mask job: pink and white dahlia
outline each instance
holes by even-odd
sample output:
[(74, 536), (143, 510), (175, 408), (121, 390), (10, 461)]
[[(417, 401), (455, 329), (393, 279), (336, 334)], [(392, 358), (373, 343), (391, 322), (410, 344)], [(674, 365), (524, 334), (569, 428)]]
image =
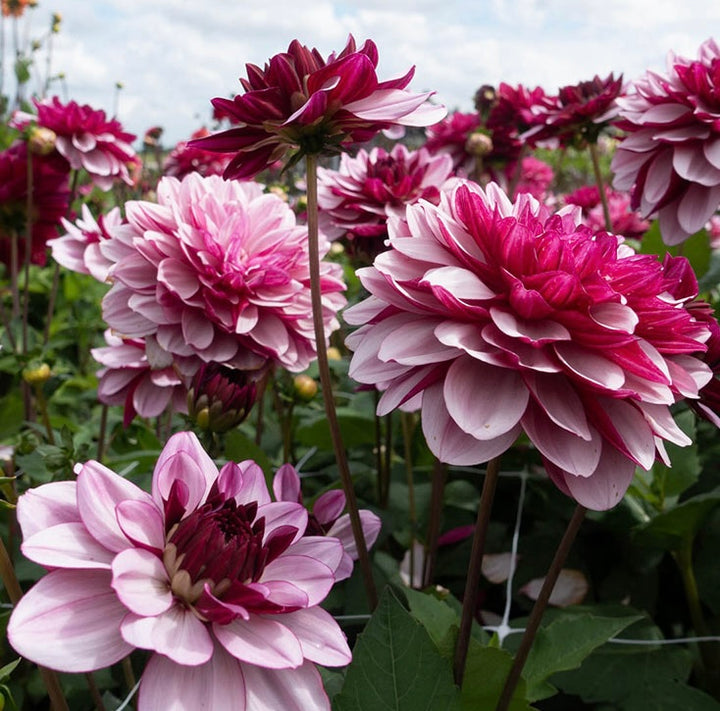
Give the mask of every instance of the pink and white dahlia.
[(91, 349), (92, 357), (104, 367), (98, 373), (98, 399), (106, 405), (119, 405), (124, 407), (123, 425), (127, 427), (136, 415), (143, 417), (157, 417), (169, 407), (172, 412), (187, 413), (187, 384), (202, 363), (198, 358), (183, 358), (175, 357), (160, 346), (152, 334), (143, 339), (120, 338), (109, 331), (104, 333), (107, 346)]
[[(630, 239), (640, 239), (650, 227), (650, 223), (641, 217), (638, 212), (632, 209), (630, 194), (616, 191), (606, 187), (605, 191), (613, 233)], [(604, 214), (598, 186), (584, 186), (563, 197), (565, 204), (576, 205), (581, 208), (583, 221), (594, 231), (606, 229)]]
[(619, 145), (612, 162), (615, 189), (632, 191), (632, 206), (645, 217), (658, 216), (662, 238), (669, 245), (678, 244), (702, 228), (720, 205), (720, 47), (714, 39), (709, 39), (700, 46), (697, 60), (691, 60), (669, 53), (666, 76), (650, 71), (634, 82), (628, 95), (618, 100), (621, 118), (616, 125), (628, 134)]
[(109, 239), (113, 230), (124, 222), (118, 207), (114, 207), (106, 215), (100, 215), (96, 221), (86, 204), (82, 204), (82, 216), (73, 223), (62, 217), (61, 222), (66, 231), (65, 235), (56, 238), (47, 242), (52, 251), (53, 257), (59, 264), (75, 272), (92, 275), (97, 281), (105, 282), (113, 262), (103, 255), (100, 247), (101, 243)]
[[(260, 184), (225, 181), (219, 177), (190, 174), (181, 181), (170, 177), (161, 178), (157, 188), (158, 204), (134, 200), (125, 205), (128, 224), (115, 229), (114, 238), (103, 246), (104, 254), (130, 249), (132, 253), (116, 260), (110, 276), (115, 283), (103, 300), (104, 319), (115, 332), (129, 339), (153, 336), (160, 348), (175, 357), (194, 358), (244, 370), (259, 369), (270, 361), (292, 371), (303, 371), (315, 357), (306, 228), (298, 225), (290, 207), (276, 195), (264, 193)], [(336, 313), (345, 303), (341, 266), (324, 262), (321, 266), (323, 313), (326, 334), (338, 327)], [(326, 252), (330, 244), (324, 242), (321, 248)]]
[[(337, 581), (347, 578), (352, 574), (353, 562), (358, 556), (349, 514), (343, 514), (346, 504), (346, 496), (341, 489), (333, 489), (318, 496), (309, 515), (306, 535), (329, 536), (338, 539), (342, 543), (344, 551), (341, 562), (334, 574)], [(276, 500), (303, 503), (300, 477), (296, 469), (290, 464), (285, 464), (279, 468), (274, 477), (272, 486)], [(367, 550), (373, 546), (381, 529), (381, 519), (369, 509), (360, 509), (359, 514)]]
[(443, 193), (439, 207), (423, 203), (408, 207), (407, 221), (390, 220), (390, 250), (378, 255), (373, 266), (357, 272), (370, 297), (346, 312), (348, 322), (362, 326), (346, 340), (354, 352), (349, 375), (384, 391), (377, 411), (384, 414), (399, 406), (422, 409), (422, 428), (430, 448), (442, 461), (463, 465), (482, 463), (505, 452), (523, 430), (541, 453), (550, 476), (559, 488), (590, 509), (606, 509), (619, 502), (639, 465), (649, 469), (657, 455), (665, 458), (663, 440), (686, 446), (690, 441), (674, 422), (669, 407), (681, 397), (695, 398), (712, 374), (701, 358), (710, 329), (684, 307), (697, 293), (697, 282), (686, 259), (635, 254), (620, 238), (579, 225), (577, 212), (567, 209), (555, 214), (524, 193), (513, 203), (492, 183), (485, 192), (470, 182)]
[(18, 653), (39, 664), (65, 672), (86, 672), (114, 664), (138, 647), (152, 652), (141, 679), (138, 711), (212, 709), (216, 711), (329, 711), (330, 705), (314, 663), (330, 666), (347, 665), (351, 656), (344, 635), (331, 615), (318, 606), (334, 584), (334, 573), (342, 557), (341, 542), (329, 537), (304, 536), (308, 513), (297, 503), (271, 501), (261, 468), (250, 460), (217, 468), (192, 433), (179, 433), (169, 440), (156, 464), (150, 495), (96, 461), (77, 466), (77, 480), (51, 483), (29, 491), (20, 498), (17, 511), (24, 538), (22, 550), (28, 558), (51, 569), (15, 606), (8, 628), (8, 638)]
[(231, 99), (217, 98), (212, 100), (214, 107), (223, 111), (236, 126), (217, 134), (190, 143), (195, 146), (211, 150), (236, 154), (225, 171), (224, 178), (250, 178), (283, 157), (290, 148), (298, 148), (298, 156), (338, 150), (346, 146), (367, 141), (380, 131), (396, 126), (427, 126), (443, 118), (446, 113), (445, 106), (431, 106), (427, 101), (433, 92), (416, 94), (405, 90), (415, 73), (413, 67), (401, 78), (379, 82), (377, 76), (378, 53), (376, 45), (368, 39), (359, 50), (351, 34), (343, 51), (324, 59), (316, 49), (311, 50), (294, 39), (286, 52), (272, 57), (263, 69), (253, 64), (246, 65), (248, 78), (240, 80), (245, 92)]
[(437, 204), (440, 195), (439, 188), (452, 174), (452, 159), (447, 155), (431, 156), (425, 148), (412, 152), (400, 143), (389, 152), (376, 146), (369, 153), (362, 148), (355, 157), (342, 154), (339, 170), (318, 168), (318, 203), (320, 210), (321, 229), (331, 238), (346, 237), (357, 251), (374, 257), (382, 248), (387, 235), (387, 219), (392, 215), (403, 216), (407, 205), (423, 199)]
[(63, 104), (57, 96), (41, 100), (33, 99), (38, 115), (21, 112), (14, 114), (12, 125), (21, 129), (33, 121), (43, 127), (51, 129), (57, 136), (55, 145), (58, 151), (74, 170), (84, 169), (98, 188), (105, 191), (110, 190), (115, 180), (120, 179), (129, 185), (133, 184), (128, 165), (138, 164), (139, 159), (131, 144), (137, 136), (124, 131), (119, 121), (107, 118), (104, 110), (96, 110), (88, 105), (80, 105), (73, 101)]

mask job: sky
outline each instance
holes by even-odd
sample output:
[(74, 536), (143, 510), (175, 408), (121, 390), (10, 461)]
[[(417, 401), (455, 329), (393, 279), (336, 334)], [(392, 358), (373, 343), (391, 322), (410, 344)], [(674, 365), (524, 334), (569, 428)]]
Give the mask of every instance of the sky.
[[(20, 22), (20, 37), (41, 38), (46, 35), (53, 11), (62, 14), (61, 32), (52, 37), (50, 76), (64, 75), (64, 79), (51, 81), (50, 93), (114, 113), (126, 129), (141, 138), (148, 127), (163, 126), (163, 145), (170, 147), (204, 125), (211, 126), (211, 98), (241, 92), (238, 78), (245, 75), (246, 62), (263, 66), (269, 57), (285, 50), (293, 38), (325, 55), (342, 48), (351, 33), (360, 45), (368, 37), (377, 43), (380, 57), (378, 74), (381, 81), (404, 74), (412, 64), (417, 68), (410, 90), (436, 92), (434, 99), (452, 109), (471, 111), (473, 93), (482, 84), (508, 83), (542, 87), (551, 94), (561, 86), (616, 72), (629, 81), (649, 70), (664, 72), (668, 51), (694, 58), (701, 43), (713, 34), (720, 41), (720, 3), (715, 0), (426, 0), (376, 0), (331, 2), (324, 0), (72, 0), (39, 0), (37, 7), (28, 13), (29, 28)], [(30, 85), (33, 91), (45, 81), (48, 55), (46, 41), (35, 55), (37, 80)], [(12, 45), (11, 22), (6, 22), (6, 64)], [(4, 67), (6, 92), (10, 81), (8, 66)]]

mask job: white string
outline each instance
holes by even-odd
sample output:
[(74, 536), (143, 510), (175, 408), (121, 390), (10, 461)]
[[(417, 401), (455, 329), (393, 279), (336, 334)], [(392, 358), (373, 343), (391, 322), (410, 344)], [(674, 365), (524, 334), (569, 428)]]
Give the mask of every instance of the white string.
[(512, 588), (516, 567), (519, 538), (528, 474), (524, 469), (520, 474), (520, 490), (511, 548), (510, 568), (506, 586), (506, 597), (505, 606), (501, 623), (495, 630), (497, 634), (499, 646), (501, 649), (503, 641), (507, 635), (512, 633), (509, 624), (511, 603), (512, 601)]
[(129, 694), (122, 703), (122, 704), (115, 709), (115, 711), (123, 711), (128, 705), (137, 691), (140, 684), (140, 679), (131, 690)]
[[(644, 646), (685, 644), (703, 642), (720, 642), (720, 636), (703, 636), (701, 637), (691, 637), (667, 639), (639, 639), (611, 638), (607, 640), (608, 643), (628, 645)], [(484, 630), (489, 632), (498, 634), (499, 638), (501, 629), (503, 625), (498, 626), (483, 626)], [(525, 628), (507, 628), (504, 633), (504, 636), (525, 632)]]

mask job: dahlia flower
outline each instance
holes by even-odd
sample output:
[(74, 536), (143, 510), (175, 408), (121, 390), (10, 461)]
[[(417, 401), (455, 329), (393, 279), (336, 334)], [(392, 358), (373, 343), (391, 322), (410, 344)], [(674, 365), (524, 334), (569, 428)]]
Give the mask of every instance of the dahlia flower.
[(231, 99), (217, 98), (212, 100), (214, 107), (225, 112), (237, 126), (212, 136), (190, 142), (195, 146), (211, 150), (236, 154), (224, 172), (224, 178), (250, 178), (284, 156), (289, 148), (298, 148), (297, 156), (337, 150), (344, 146), (367, 141), (380, 131), (398, 124), (406, 126), (427, 126), (439, 120), (447, 113), (443, 106), (432, 106), (427, 101), (433, 92), (417, 94), (405, 90), (414, 75), (414, 68), (401, 78), (379, 82), (376, 73), (378, 54), (376, 46), (370, 39), (358, 50), (351, 34), (344, 49), (337, 55), (333, 53), (325, 60), (316, 49), (311, 50), (294, 40), (286, 52), (272, 57), (263, 69), (253, 64), (246, 65), (248, 78), (240, 80), (245, 92)]
[[(31, 263), (44, 265), (46, 261), (46, 244), (50, 238), (57, 236), (57, 228), (68, 207), (70, 195), (67, 171), (55, 155), (46, 156), (32, 155), (32, 190)], [(0, 261), (8, 266), (11, 256), (11, 239), (17, 239), (19, 263), (24, 262), (26, 245), (28, 180), (28, 150), (25, 141), (18, 141), (0, 153)]]
[(517, 161), (525, 144), (533, 148), (534, 142), (525, 138), (525, 133), (532, 124), (532, 108), (544, 100), (545, 94), (542, 88), (538, 87), (530, 89), (521, 85), (514, 87), (503, 82), (498, 87), (494, 103), (489, 112), (486, 124), (488, 129), (492, 132), (493, 145), (499, 161), (501, 157), (507, 164)]
[(144, 339), (121, 338), (106, 330), (105, 335), (107, 346), (92, 349), (91, 354), (104, 368), (99, 371), (98, 398), (102, 403), (109, 405), (120, 405), (124, 407), (123, 425), (127, 427), (135, 416), (148, 417), (158, 416), (170, 406), (173, 412), (187, 413), (187, 383), (202, 363), (196, 358), (178, 358), (161, 348), (153, 336), (149, 336)]
[(665, 459), (663, 439), (683, 446), (691, 442), (673, 421), (668, 407), (682, 397), (695, 398), (712, 374), (700, 358), (710, 331), (683, 306), (697, 294), (697, 282), (687, 260), (668, 256), (662, 264), (653, 256), (636, 254), (617, 237), (579, 225), (577, 211), (567, 209), (555, 214), (524, 193), (513, 204), (494, 183), (485, 191), (469, 182), (443, 192), (439, 206), (422, 203), (408, 207), (406, 221), (390, 220), (390, 250), (378, 255), (373, 266), (357, 272), (370, 297), (347, 311), (346, 321), (362, 326), (345, 341), (354, 352), (349, 372), (358, 382), (375, 384), (384, 393), (378, 404), (379, 415), (401, 406), (407, 409), (422, 408), (422, 428), (431, 451), (444, 462), (462, 465), (481, 463), (505, 452), (523, 430), (542, 455), (548, 474), (560, 489), (590, 509), (607, 509), (620, 501), (638, 465), (649, 469), (657, 454)]
[(105, 191), (110, 190), (115, 180), (119, 178), (129, 185), (134, 184), (127, 166), (140, 162), (131, 144), (137, 137), (124, 131), (119, 121), (112, 119), (108, 120), (103, 110), (96, 110), (88, 105), (80, 105), (73, 101), (63, 104), (57, 96), (43, 100), (33, 99), (38, 115), (20, 112), (14, 115), (11, 125), (22, 130), (30, 123), (34, 122), (55, 132), (57, 150), (74, 170), (84, 169), (98, 188)]
[[(189, 173), (196, 172), (204, 176), (209, 175), (222, 175), (230, 160), (230, 157), (190, 145), (188, 141), (181, 141), (173, 149), (164, 161), (163, 168), (163, 174), (181, 179)], [(207, 128), (201, 128), (193, 133), (190, 140), (202, 138), (211, 135)]]
[(563, 146), (582, 146), (588, 142), (596, 143), (601, 132), (617, 114), (619, 109), (616, 101), (623, 91), (622, 75), (616, 79), (612, 73), (603, 79), (596, 75), (592, 80), (560, 88), (557, 95), (543, 97), (530, 108), (532, 128), (525, 134), (525, 138), (532, 138), (534, 143), (555, 139)]
[[(650, 223), (642, 218), (636, 211), (632, 210), (630, 205), (631, 201), (629, 194), (618, 192), (606, 187), (605, 191), (613, 233), (627, 238), (640, 239), (650, 227)], [(577, 205), (581, 208), (583, 221), (594, 231), (606, 229), (605, 221), (598, 186), (584, 186), (563, 197), (565, 204)]]
[(523, 192), (530, 194), (539, 201), (543, 201), (547, 197), (549, 189), (554, 179), (554, 172), (551, 166), (543, 161), (533, 156), (525, 156), (520, 162), (520, 171), (515, 190), (514, 197)]
[(368, 152), (361, 149), (355, 158), (342, 154), (339, 170), (318, 168), (318, 205), (320, 209), (321, 228), (330, 239), (346, 236), (355, 249), (372, 257), (383, 248), (383, 243), (387, 236), (387, 220), (390, 215), (404, 215), (406, 205), (422, 199), (437, 203), (439, 199), (439, 186), (452, 175), (452, 159), (446, 155), (431, 156), (425, 148), (412, 152), (399, 143), (389, 152), (377, 147)]
[(209, 709), (247, 711), (329, 711), (330, 706), (314, 663), (337, 667), (350, 662), (350, 651), (339, 625), (319, 605), (331, 589), (342, 554), (341, 542), (329, 537), (304, 537), (308, 514), (300, 504), (271, 501), (261, 468), (252, 461), (226, 464), (219, 472), (192, 433), (178, 433), (169, 440), (156, 464), (150, 495), (94, 460), (77, 466), (77, 480), (50, 483), (27, 492), (19, 499), (17, 512), (24, 539), (22, 549), (26, 557), (51, 569), (15, 606), (8, 627), (8, 638), (18, 653), (39, 664), (65, 672), (86, 672), (115, 664), (137, 647), (153, 652), (141, 677), (138, 711)]
[(643, 217), (658, 216), (661, 233), (666, 245), (678, 244), (702, 228), (720, 205), (720, 47), (714, 39), (709, 39), (701, 45), (696, 61), (669, 54), (666, 76), (650, 71), (634, 82), (628, 95), (618, 100), (621, 118), (616, 125), (628, 134), (619, 145), (611, 165), (615, 174), (614, 187), (619, 190), (631, 190), (633, 209), (639, 209)]
[(101, 243), (109, 239), (113, 230), (124, 222), (118, 207), (114, 207), (106, 215), (100, 215), (96, 221), (86, 204), (82, 204), (82, 216), (73, 223), (62, 217), (61, 222), (67, 233), (47, 242), (52, 251), (53, 257), (59, 264), (75, 272), (92, 275), (97, 281), (106, 282), (112, 262), (103, 255), (100, 248)]
[[(304, 370), (315, 357), (306, 228), (297, 225), (292, 209), (276, 195), (263, 193), (261, 185), (190, 174), (181, 181), (170, 177), (161, 178), (157, 188), (158, 204), (135, 200), (126, 204), (127, 223), (114, 231), (112, 239), (102, 247), (104, 254), (130, 249), (132, 253), (116, 259), (110, 275), (115, 283), (102, 302), (105, 322), (117, 333), (132, 339), (153, 336), (160, 348), (175, 357), (193, 357), (244, 370), (259, 369), (271, 361), (294, 372)], [(338, 327), (336, 313), (344, 304), (341, 266), (323, 262), (321, 276), (326, 333)]]
[(475, 156), (468, 152), (467, 147), (468, 137), (480, 127), (480, 116), (476, 113), (470, 113), (454, 112), (441, 121), (427, 128), (426, 133), (427, 139), (424, 146), (430, 154), (448, 154), (453, 160), (453, 172), (467, 177), (475, 168)]
[[(342, 490), (334, 489), (317, 496), (309, 515), (306, 535), (330, 536), (341, 541), (344, 550), (342, 559), (335, 573), (336, 582), (351, 576), (354, 561), (358, 558), (356, 545), (351, 527), (349, 514), (342, 514), (346, 504), (346, 496)], [(275, 474), (272, 485), (276, 500), (303, 503), (300, 478), (296, 469), (291, 464), (284, 464)], [(377, 515), (366, 509), (360, 509), (359, 514), (366, 545), (368, 549), (374, 544), (381, 529), (381, 521)]]

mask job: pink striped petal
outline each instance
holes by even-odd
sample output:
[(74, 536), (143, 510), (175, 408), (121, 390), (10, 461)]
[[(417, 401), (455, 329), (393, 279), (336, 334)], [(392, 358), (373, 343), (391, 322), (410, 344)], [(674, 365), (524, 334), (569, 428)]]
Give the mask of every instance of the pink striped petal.
[(301, 555), (284, 554), (279, 557), (266, 566), (258, 582), (265, 585), (271, 586), (273, 582), (281, 582), (288, 581), (307, 595), (307, 607), (312, 606), (320, 603), (327, 595), (334, 583), (333, 570), (317, 559)]
[[(242, 477), (242, 484), (241, 488), (232, 494), (238, 503), (246, 503), (257, 502), (260, 506), (271, 503), (271, 499), (263, 470), (257, 463), (251, 460), (246, 460), (237, 465)], [(230, 495), (230, 489), (226, 487), (225, 491)]]
[(277, 471), (273, 479), (273, 491), (277, 501), (302, 502), (302, 497), (300, 485), (300, 478), (295, 468), (290, 464), (284, 464)]
[(256, 518), (265, 517), (265, 530), (264, 541), (267, 541), (273, 531), (282, 526), (291, 526), (297, 529), (297, 533), (292, 542), (298, 541), (305, 531), (307, 527), (308, 515), (307, 511), (302, 505), (292, 502), (280, 501), (282, 502), (272, 502), (259, 506)]
[(214, 635), (229, 653), (239, 660), (264, 667), (275, 669), (295, 668), (303, 663), (303, 652), (299, 641), (290, 629), (274, 619), (251, 615), (249, 620), (236, 619), (228, 624), (223, 625), (213, 624)]
[(137, 545), (146, 548), (162, 551), (165, 545), (165, 530), (164, 519), (154, 502), (128, 500), (120, 503), (116, 508), (116, 513), (119, 525), (126, 537)]
[(571, 371), (584, 380), (610, 390), (618, 390), (624, 385), (624, 370), (606, 358), (573, 343), (555, 343), (553, 347), (558, 357)]
[(294, 633), (300, 644), (304, 657), (318, 664), (326, 666), (345, 666), (351, 662), (352, 656), (344, 634), (333, 617), (326, 611), (320, 607), (313, 607), (285, 614), (277, 615), (275, 619)]
[(81, 518), (77, 505), (77, 484), (73, 481), (62, 481), (46, 484), (26, 491), (18, 500), (16, 513), (17, 519), (25, 539), (46, 528), (63, 523), (80, 522)]
[(254, 665), (242, 665), (247, 695), (247, 708), (253, 711), (330, 711), (330, 703), (325, 692), (321, 678), (314, 664), (307, 662), (296, 669), (270, 670)]
[(122, 603), (132, 612), (142, 616), (154, 616), (166, 612), (173, 603), (173, 596), (170, 590), (170, 584), (164, 564), (158, 556), (144, 549), (128, 549), (118, 554), (112, 562), (112, 586)]
[(39, 531), (24, 540), (21, 549), (24, 555), (32, 561), (49, 568), (98, 569), (109, 569), (115, 554), (102, 545), (92, 537), (82, 522), (68, 522), (54, 525)]
[[(296, 556), (306, 556), (320, 561), (326, 565), (331, 571), (335, 571), (337, 567), (340, 563), (345, 550), (342, 542), (339, 538), (328, 533), (326, 536), (304, 536), (290, 547), (287, 553)], [(368, 547), (372, 545), (366, 538)]]
[(56, 570), (41, 579), (15, 606), (8, 627), (8, 639), (18, 653), (37, 663), (59, 671), (74, 673), (91, 671), (110, 666), (129, 654), (134, 649), (123, 640), (119, 632), (120, 624), (127, 611), (110, 587), (111, 573), (103, 570)]

